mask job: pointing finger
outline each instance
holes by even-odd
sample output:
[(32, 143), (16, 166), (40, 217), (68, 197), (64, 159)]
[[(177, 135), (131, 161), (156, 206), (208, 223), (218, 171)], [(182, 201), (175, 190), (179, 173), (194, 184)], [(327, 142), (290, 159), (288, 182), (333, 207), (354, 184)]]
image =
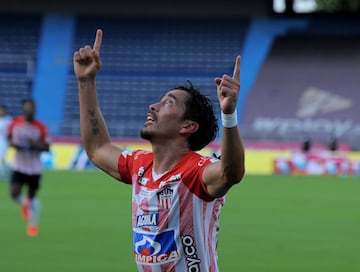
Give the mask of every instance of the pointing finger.
[(80, 59), (80, 54), (77, 50), (75, 53), (74, 51), (74, 56), (73, 57), (74, 61), (79, 61)]
[(233, 79), (238, 80), (236, 81), (240, 81), (240, 56), (237, 56), (236, 59), (234, 70), (233, 75)]
[(101, 29), (98, 29), (96, 33), (96, 36), (93, 48), (95, 52), (99, 53), (100, 51), (101, 46), (102, 42), (102, 38), (103, 34)]
[(220, 84), (222, 80), (221, 78), (216, 77), (215, 79), (215, 83), (218, 85), (220, 85)]

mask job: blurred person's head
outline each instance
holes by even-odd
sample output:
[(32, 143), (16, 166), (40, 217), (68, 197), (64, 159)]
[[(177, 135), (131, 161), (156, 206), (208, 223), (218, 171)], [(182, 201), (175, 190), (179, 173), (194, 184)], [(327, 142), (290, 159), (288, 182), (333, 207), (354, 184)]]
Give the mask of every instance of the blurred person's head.
[(0, 117), (6, 116), (7, 114), (7, 107), (4, 105), (0, 105)]
[(24, 118), (28, 121), (32, 121), (34, 118), (35, 113), (36, 109), (35, 101), (33, 99), (29, 98), (22, 100), (22, 107)]

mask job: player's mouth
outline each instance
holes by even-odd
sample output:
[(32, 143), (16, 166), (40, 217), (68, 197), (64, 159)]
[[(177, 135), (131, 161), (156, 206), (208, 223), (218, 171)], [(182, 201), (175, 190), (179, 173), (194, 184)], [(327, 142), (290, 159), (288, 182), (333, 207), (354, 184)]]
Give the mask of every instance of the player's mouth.
[(148, 113), (146, 119), (145, 124), (143, 125), (147, 126), (155, 122), (156, 120), (154, 116), (150, 113)]

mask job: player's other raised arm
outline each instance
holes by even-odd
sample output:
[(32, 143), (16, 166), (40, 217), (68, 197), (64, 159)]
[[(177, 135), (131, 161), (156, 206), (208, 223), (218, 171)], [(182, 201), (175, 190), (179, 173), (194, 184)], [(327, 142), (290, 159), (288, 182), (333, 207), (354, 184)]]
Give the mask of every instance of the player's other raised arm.
[(96, 77), (102, 66), (100, 54), (103, 32), (99, 29), (96, 33), (96, 37), (93, 47), (86, 45), (74, 53), (73, 61), (74, 65), (74, 71), (78, 81), (80, 112), (80, 126), (82, 143), (90, 160), (98, 167), (117, 179), (120, 179), (117, 166), (117, 162), (121, 151), (119, 148), (111, 144), (107, 127), (99, 106), (96, 88)]
[(214, 78), (217, 85), (217, 92), (221, 110), (222, 127), (221, 161), (209, 166), (204, 172), (204, 181), (207, 186), (209, 194), (215, 197), (221, 197), (228, 191), (231, 186), (241, 181), (245, 173), (244, 156), (244, 148), (237, 122), (237, 103), (240, 90), (240, 56), (237, 56), (235, 61), (234, 72), (232, 76), (224, 75), (220, 78)]

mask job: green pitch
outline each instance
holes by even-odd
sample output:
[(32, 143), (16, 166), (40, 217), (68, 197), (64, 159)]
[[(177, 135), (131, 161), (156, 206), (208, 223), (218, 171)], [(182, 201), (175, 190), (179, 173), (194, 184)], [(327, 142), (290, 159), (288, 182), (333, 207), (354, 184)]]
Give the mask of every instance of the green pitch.
[[(310, 271), (319, 272), (360, 271), (360, 178), (261, 176), (249, 176), (242, 183), (230, 191), (220, 219), (221, 226), (218, 247), (220, 271), (225, 272), (299, 272)], [(41, 204), (40, 233), (38, 237), (28, 238), (25, 233), (26, 225), (20, 215), (20, 208), (12, 203), (8, 195), (8, 183), (0, 182), (0, 271), (9, 272), (127, 272), (136, 271), (132, 255), (131, 208), (131, 187), (120, 183), (97, 171), (76, 172), (70, 171), (49, 171), (44, 174), (40, 196)]]

